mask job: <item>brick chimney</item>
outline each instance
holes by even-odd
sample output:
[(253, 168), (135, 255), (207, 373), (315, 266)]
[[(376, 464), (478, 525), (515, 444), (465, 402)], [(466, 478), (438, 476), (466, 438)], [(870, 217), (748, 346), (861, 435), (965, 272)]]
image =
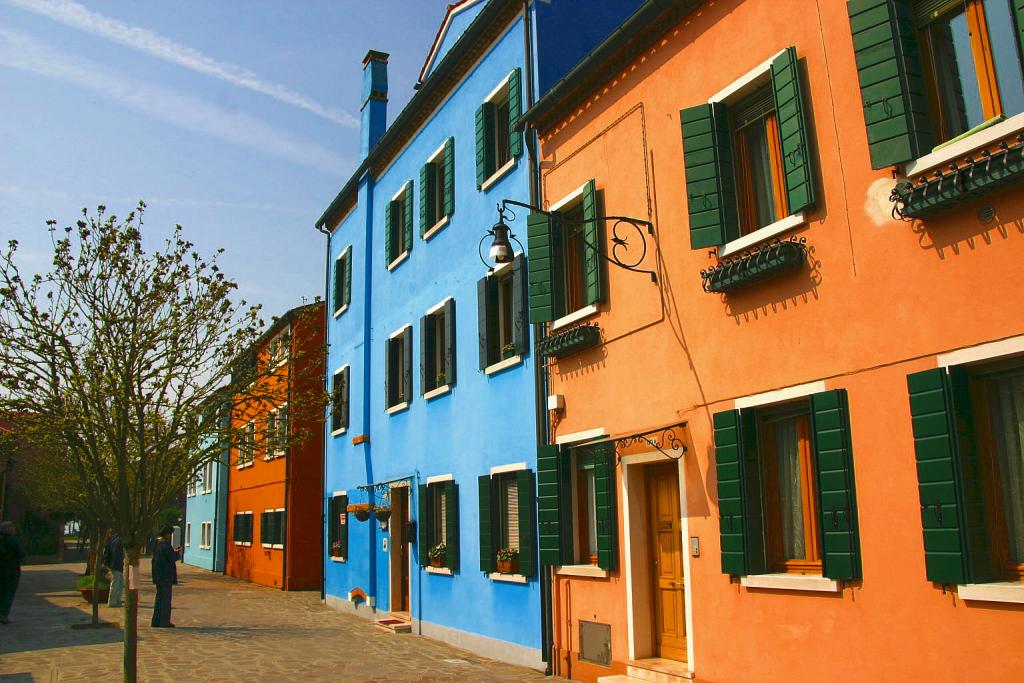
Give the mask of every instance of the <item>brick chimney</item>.
[(387, 126), (386, 110), (387, 106), (387, 65), (389, 54), (371, 49), (363, 59), (363, 93), (361, 109), (361, 159), (365, 159), (384, 133)]

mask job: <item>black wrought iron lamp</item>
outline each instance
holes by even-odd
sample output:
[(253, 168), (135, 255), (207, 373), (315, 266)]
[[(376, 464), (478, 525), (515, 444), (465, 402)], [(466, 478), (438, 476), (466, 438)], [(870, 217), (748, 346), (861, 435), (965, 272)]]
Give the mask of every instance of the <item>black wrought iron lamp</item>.
[(489, 237), (494, 238), (488, 251), (488, 258), (497, 265), (508, 263), (515, 259), (511, 243), (513, 240), (523, 250), (522, 245), (505, 222), (505, 214), (509, 212), (514, 220), (515, 215), (503, 203), (498, 205), (499, 218), (497, 223), (483, 235), (478, 246), (478, 254), (485, 265), (490, 269), (492, 265), (482, 256), (482, 248), (484, 243)]

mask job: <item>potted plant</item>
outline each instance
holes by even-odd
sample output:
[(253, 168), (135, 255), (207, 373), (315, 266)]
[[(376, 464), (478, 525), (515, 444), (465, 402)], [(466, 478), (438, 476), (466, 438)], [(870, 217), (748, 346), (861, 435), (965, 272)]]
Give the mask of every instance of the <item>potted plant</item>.
[(372, 507), (367, 503), (356, 503), (347, 505), (347, 512), (352, 513), (359, 522), (368, 521)]
[(439, 543), (429, 549), (428, 553), (431, 567), (443, 567), (445, 564), (447, 549), (445, 543)]
[(510, 342), (504, 345), (501, 350), (502, 360), (511, 358), (516, 355), (516, 345)]
[(446, 385), (446, 377), (444, 373), (438, 373), (436, 380), (435, 388), (440, 388)]
[(342, 555), (342, 544), (338, 541), (336, 541), (331, 544), (331, 556), (333, 557), (340, 558)]
[(93, 589), (98, 590), (98, 603), (106, 603), (109, 598), (109, 581), (101, 577), (96, 580), (94, 586), (94, 578), (91, 574), (79, 578), (76, 583), (76, 586), (85, 601), (91, 603), (93, 598)]
[(497, 569), (499, 573), (506, 574), (514, 574), (518, 572), (519, 568), (519, 550), (514, 548), (503, 548), (497, 551)]
[(382, 522), (386, 522), (390, 517), (390, 508), (387, 506), (383, 506), (379, 505), (373, 507), (373, 512), (374, 516), (378, 521)]

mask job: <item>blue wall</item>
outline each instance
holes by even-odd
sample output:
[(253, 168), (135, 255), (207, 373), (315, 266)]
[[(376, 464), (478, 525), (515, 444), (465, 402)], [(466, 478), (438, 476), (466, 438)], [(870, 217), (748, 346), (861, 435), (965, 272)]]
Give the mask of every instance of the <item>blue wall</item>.
[(441, 38), (441, 44), (433, 60), (427, 73), (427, 78), (455, 44), (486, 4), (486, 0), (480, 0), (453, 15), (447, 31)]
[[(211, 492), (203, 493), (203, 483), (197, 485), (196, 495), (187, 497), (185, 520), (191, 527), (190, 545), (184, 548), (183, 561), (188, 564), (213, 571), (223, 571), (225, 558), (227, 481), (228, 471), (226, 453), (213, 467), (214, 478)], [(201, 524), (206, 521), (212, 522), (212, 531), (211, 548), (205, 549), (200, 547), (201, 537)]]

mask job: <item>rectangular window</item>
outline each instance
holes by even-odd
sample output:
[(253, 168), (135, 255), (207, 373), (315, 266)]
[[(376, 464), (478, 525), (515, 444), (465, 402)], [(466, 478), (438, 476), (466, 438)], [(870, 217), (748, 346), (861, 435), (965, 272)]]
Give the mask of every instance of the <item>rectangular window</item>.
[(477, 185), (481, 189), (514, 158), (522, 153), (522, 135), (513, 129), (521, 114), (521, 74), (518, 68), (512, 71), (507, 79), (489, 95), (485, 102), (478, 108), (476, 115), (476, 139)]
[(497, 539), (499, 551), (503, 548), (514, 550), (517, 554), (520, 548), (519, 537), (519, 506), (518, 485), (516, 479), (516, 472), (495, 475), (498, 495), (498, 506), (496, 519), (497, 525)]
[(250, 421), (243, 426), (241, 431), (240, 442), (238, 449), (238, 468), (244, 467), (254, 462), (256, 435), (256, 427), (254, 421)]
[(440, 229), (442, 221), (454, 213), (454, 138), (448, 138), (421, 169), (420, 180), (420, 237), (428, 238), (432, 236), (434, 228)]
[(187, 547), (191, 545), (191, 523), (187, 523), (185, 526), (185, 546)]
[(480, 340), (480, 369), (485, 370), (501, 361), (528, 354), (528, 324), (524, 308), (526, 299), (526, 273), (525, 258), (518, 254), (511, 264), (478, 281), (478, 320)]
[(586, 242), (586, 226), (584, 222), (583, 202), (581, 198), (565, 208), (559, 209), (558, 214), (559, 219), (557, 228), (560, 232), (562, 251), (561, 265), (562, 277), (562, 298), (559, 317), (571, 313), (584, 307), (587, 247)]
[(431, 519), (431, 546), (445, 545), (447, 541), (446, 531), (447, 519), (447, 507), (446, 490), (441, 484), (433, 484), (428, 486), (430, 497), (432, 510)]
[(1008, 0), (918, 0), (915, 4), (918, 39), (923, 61), (929, 116), (937, 144), (949, 141), (996, 117), (1007, 117), (1024, 111), (1024, 79), (1014, 27), (1013, 11)]
[(789, 212), (786, 203), (780, 133), (772, 83), (767, 83), (736, 104), (730, 103), (735, 179), (741, 235), (745, 235), (787, 216)]
[(268, 460), (285, 455), (287, 451), (289, 431), (288, 422), (288, 408), (286, 404), (268, 412), (266, 420), (265, 443), (265, 459)]
[(412, 242), (413, 202), (413, 184), (410, 180), (392, 199), (385, 207), (385, 248), (386, 264), (389, 269), (395, 267), (399, 261), (411, 250)]
[(275, 368), (287, 362), (290, 355), (291, 345), (291, 332), (290, 327), (286, 327), (274, 336), (271, 340), (269, 346), (269, 364), (271, 368)]
[(212, 523), (208, 521), (204, 521), (201, 525), (201, 541), (200, 548), (209, 549), (212, 544)]
[(458, 570), (458, 526), (459, 522), (458, 505), (458, 488), (449, 475), (428, 478), (428, 484), (420, 485), (417, 492), (418, 518), (418, 553), (420, 566), (446, 567), (451, 573)]
[(329, 509), (328, 530), (329, 536), (331, 557), (338, 561), (345, 562), (348, 556), (348, 514), (347, 510), (348, 500), (347, 494), (333, 496), (330, 500)]
[(386, 408), (390, 409), (399, 407), (411, 401), (411, 327), (407, 327), (401, 331), (392, 335), (386, 342), (386, 384), (385, 388), (386, 400)]
[(214, 466), (214, 462), (210, 462), (204, 463), (202, 473), (202, 492), (205, 494), (211, 493), (213, 490)]
[(455, 300), (450, 298), (431, 309), (421, 320), (421, 391), (425, 394), (434, 390), (455, 384)]
[(575, 563), (580, 564), (597, 564), (597, 519), (596, 496), (596, 479), (594, 457), (590, 454), (585, 453), (577, 455), (574, 469), (575, 481), (575, 503), (573, 507), (575, 530)]
[(285, 529), (284, 525), (285, 519), (285, 514), (283, 509), (276, 510), (267, 510), (262, 513), (260, 518), (261, 526), (260, 535), (261, 543), (264, 547), (277, 548), (284, 548)]
[(235, 513), (233, 517), (233, 541), (237, 544), (251, 544), (253, 536), (253, 512), (247, 511), (245, 512)]
[(191, 478), (187, 485), (187, 496), (191, 497), (196, 495), (197, 486), (197, 482), (195, 478)]
[(331, 390), (332, 401), (331, 408), (331, 430), (333, 435), (343, 434), (347, 429), (349, 421), (349, 366), (345, 366), (333, 374)]
[(525, 469), (494, 468), (491, 475), (483, 475), (478, 478), (479, 496), (480, 569), (486, 573), (495, 572), (517, 574), (528, 577), (534, 574), (536, 566), (536, 555), (535, 477), (531, 470)]
[(333, 278), (333, 311), (335, 316), (340, 315), (348, 306), (351, 300), (351, 258), (352, 250), (349, 246), (335, 259)]

